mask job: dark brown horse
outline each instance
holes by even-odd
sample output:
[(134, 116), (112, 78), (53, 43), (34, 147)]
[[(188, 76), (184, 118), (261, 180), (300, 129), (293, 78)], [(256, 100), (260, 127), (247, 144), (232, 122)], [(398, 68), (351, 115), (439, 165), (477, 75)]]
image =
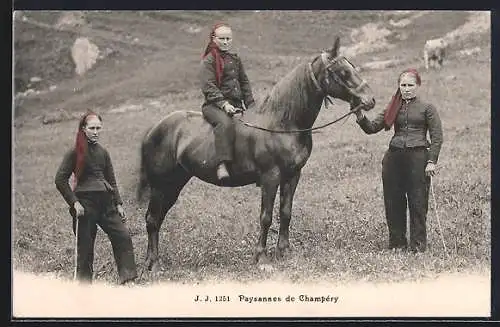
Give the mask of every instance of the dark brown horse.
[(301, 63), (276, 84), (262, 104), (254, 109), (246, 111), (236, 122), (235, 160), (229, 168), (231, 178), (222, 184), (216, 177), (216, 162), (213, 131), (211, 125), (204, 120), (200, 111), (176, 111), (171, 113), (150, 129), (145, 136), (141, 148), (141, 178), (137, 193), (138, 199), (142, 198), (143, 192), (148, 185), (151, 191), (146, 217), (148, 240), (146, 264), (149, 270), (158, 268), (159, 230), (169, 209), (173, 206), (186, 183), (194, 176), (208, 183), (221, 186), (234, 187), (256, 183), (261, 189), (260, 232), (254, 255), (255, 262), (266, 262), (266, 243), (272, 220), (273, 207), (278, 188), (280, 188), (280, 219), (279, 238), (275, 253), (279, 258), (289, 246), (289, 228), (293, 198), (303, 167), (311, 154), (312, 146), (312, 127), (322, 106), (322, 102), (329, 96), (341, 99), (351, 104), (351, 108), (361, 106), (365, 111), (373, 108), (375, 104), (371, 89), (348, 60), (338, 54), (340, 44), (338, 36), (332, 48), (314, 58), (311, 63)]

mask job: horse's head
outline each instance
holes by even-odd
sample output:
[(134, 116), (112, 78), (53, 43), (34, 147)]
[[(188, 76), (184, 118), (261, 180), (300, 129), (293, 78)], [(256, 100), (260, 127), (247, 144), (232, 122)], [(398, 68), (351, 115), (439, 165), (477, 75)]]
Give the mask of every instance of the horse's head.
[(329, 50), (322, 53), (320, 56), (316, 57), (311, 65), (314, 84), (324, 93), (329, 96), (343, 100), (350, 103), (352, 108), (361, 105), (363, 110), (371, 110), (375, 105), (375, 101), (373, 93), (370, 87), (360, 75), (353, 65), (343, 56), (339, 56), (340, 41), (339, 37), (336, 37), (333, 47)]

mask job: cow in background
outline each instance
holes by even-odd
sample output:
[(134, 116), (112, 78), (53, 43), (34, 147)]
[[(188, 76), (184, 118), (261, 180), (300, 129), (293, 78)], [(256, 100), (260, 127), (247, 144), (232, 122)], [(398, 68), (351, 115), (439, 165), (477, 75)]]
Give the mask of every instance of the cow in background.
[(436, 68), (441, 68), (446, 54), (446, 50), (449, 44), (442, 38), (435, 39), (427, 40), (424, 47), (424, 60), (426, 71), (429, 67)]

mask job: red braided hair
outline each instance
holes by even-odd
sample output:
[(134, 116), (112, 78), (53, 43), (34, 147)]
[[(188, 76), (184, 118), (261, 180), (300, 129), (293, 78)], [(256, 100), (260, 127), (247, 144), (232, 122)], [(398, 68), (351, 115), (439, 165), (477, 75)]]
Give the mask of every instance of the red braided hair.
[[(384, 116), (384, 120), (385, 130), (389, 130), (393, 124), (400, 109), (402, 104), (402, 96), (398, 85), (397, 89), (395, 93), (387, 107)], [(398, 80), (398, 84), (400, 80), (402, 75), (406, 73), (410, 73), (414, 75), (416, 79), (417, 85), (421, 86), (421, 78), (417, 70), (413, 68), (410, 68), (405, 70), (399, 75)]]
[(208, 54), (212, 54), (215, 58), (216, 74), (216, 78), (217, 84), (220, 88), (221, 83), (223, 68), (224, 64), (223, 59), (220, 54), (220, 50), (216, 43), (212, 40), (215, 35), (215, 32), (218, 28), (223, 26), (230, 27), (227, 23), (219, 22), (213, 26), (209, 35), (209, 41), (203, 54), (201, 58), (205, 58)]
[(76, 187), (78, 180), (82, 174), (85, 163), (85, 157), (87, 153), (88, 145), (88, 141), (86, 136), (84, 132), (84, 129), (87, 123), (88, 118), (92, 116), (96, 117), (102, 121), (102, 119), (99, 115), (89, 109), (80, 119), (76, 136), (75, 148), (76, 158), (76, 162), (75, 167), (73, 173), (74, 174), (73, 189)]

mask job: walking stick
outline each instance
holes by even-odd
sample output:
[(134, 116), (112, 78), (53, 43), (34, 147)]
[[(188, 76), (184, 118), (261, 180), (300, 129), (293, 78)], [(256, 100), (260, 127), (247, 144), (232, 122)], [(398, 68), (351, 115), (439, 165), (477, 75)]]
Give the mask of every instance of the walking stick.
[(433, 184), (433, 179), (431, 175), (430, 178), (430, 190), (434, 205), (434, 211), (438, 225), (439, 230), (444, 251), (447, 257), (449, 257), (443, 234), (443, 231), (441, 226), (439, 214), (437, 208), (437, 203), (434, 195)]
[(74, 247), (74, 265), (73, 280), (77, 280), (77, 267), (78, 239), (79, 220), (79, 216), (78, 216), (75, 208), (70, 206), (69, 211), (70, 215), (75, 219), (75, 228)]
[(79, 217), (75, 215), (76, 217), (75, 237), (74, 246), (74, 269), (73, 280), (76, 280), (77, 278), (77, 247), (78, 235), (78, 231)]

